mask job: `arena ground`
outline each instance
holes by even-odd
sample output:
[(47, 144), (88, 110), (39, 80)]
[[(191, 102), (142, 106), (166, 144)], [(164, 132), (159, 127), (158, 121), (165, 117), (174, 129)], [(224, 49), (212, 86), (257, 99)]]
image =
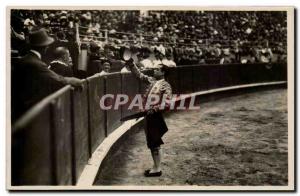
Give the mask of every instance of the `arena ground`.
[(150, 167), (152, 163), (150, 153), (146, 147), (144, 133), (142, 129), (136, 131), (113, 153), (112, 157), (102, 168), (94, 185), (287, 185), (287, 172), (288, 168), (287, 161), (287, 139), (288, 135), (287, 128), (287, 89), (277, 89), (245, 94), (221, 99), (217, 101), (200, 104), (200, 111), (178, 112), (165, 117), (170, 131), (164, 136), (163, 176), (156, 178), (145, 178), (143, 174), (144, 170)]

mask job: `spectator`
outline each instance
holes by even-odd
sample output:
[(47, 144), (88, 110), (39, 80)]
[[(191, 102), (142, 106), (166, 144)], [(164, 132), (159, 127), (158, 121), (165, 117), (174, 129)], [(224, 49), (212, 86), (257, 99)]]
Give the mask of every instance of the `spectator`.
[(260, 52), (260, 62), (265, 63), (271, 63), (271, 62), (273, 58), (273, 54), (271, 49), (268, 45), (268, 43), (269, 42), (265, 41), (263, 47)]
[(30, 46), (30, 50), (27, 55), (21, 58), (19, 62), (15, 64), (13, 68), (12, 79), (12, 119), (14, 120), (43, 98), (61, 87), (65, 85), (69, 84), (77, 88), (82, 86), (81, 80), (71, 77), (63, 77), (48, 69), (46, 64), (41, 60), (44, 54), (46, 49), (54, 40), (53, 38), (48, 36), (45, 29), (40, 29), (30, 33), (28, 42)]
[(167, 66), (168, 67), (176, 67), (176, 63), (173, 61), (173, 57), (171, 52), (167, 52), (166, 57), (166, 58), (167, 59), (163, 60), (163, 64)]
[[(217, 50), (229, 46), (235, 56), (235, 59), (230, 58), (232, 62), (240, 63), (242, 58), (248, 58), (252, 61), (254, 53), (248, 50), (250, 44), (256, 47), (258, 42), (263, 42), (263, 39), (267, 39), (272, 46), (280, 42), (284, 43), (283, 52), (277, 54), (275, 50), (270, 47), (271, 51), (276, 55), (276, 59), (285, 59), (286, 53), (286, 13), (278, 11), (274, 12), (267, 12), (245, 11), (241, 12), (221, 11), (204, 11), (200, 12), (196, 11), (166, 11), (152, 10), (142, 16), (139, 11), (115, 10), (117, 11), (105, 10), (95, 10), (91, 11), (79, 10), (58, 11), (56, 10), (46, 10), (42, 12), (34, 10), (23, 10), (21, 11), (13, 11), (13, 18), (21, 18), (23, 22), (16, 22), (19, 20), (12, 20), (12, 25), (15, 32), (15, 37), (28, 36), (28, 32), (32, 30), (34, 26), (44, 26), (51, 34), (57, 34), (58, 40), (61, 40), (60, 32), (70, 32), (75, 38), (75, 26), (79, 26), (79, 36), (81, 40), (88, 42), (92, 40), (99, 41), (106, 45), (116, 42), (115, 47), (125, 44), (139, 44), (139, 40), (146, 46), (166, 50), (169, 44), (172, 44), (174, 48), (174, 61), (178, 64), (182, 65), (200, 63), (219, 63), (223, 56), (218, 56)], [(74, 67), (78, 66), (77, 57), (78, 57), (76, 45), (69, 44), (69, 49), (73, 59)], [(105, 54), (105, 58), (111, 58), (113, 71), (119, 71), (121, 68), (118, 62), (113, 62), (114, 56), (111, 52)], [(214, 44), (218, 42), (221, 46), (212, 50)], [(194, 48), (200, 47), (202, 55)], [(17, 23), (23, 24), (21, 28)], [(66, 39), (70, 40), (67, 34)], [(120, 33), (121, 30), (126, 33)], [(251, 57), (245, 57), (251, 54)], [(262, 61), (268, 61), (267, 58)]]
[(95, 74), (100, 72), (101, 71), (101, 67), (100, 54), (99, 56), (100, 51), (100, 47), (97, 43), (93, 42), (90, 42), (90, 54), (87, 66), (87, 76), (91, 76)]
[(151, 68), (160, 68), (163, 63), (162, 62), (163, 58), (164, 59), (165, 54), (165, 50), (162, 48), (156, 48), (154, 49), (155, 59), (153, 61), (153, 67)]
[(138, 53), (139, 63), (136, 65), (143, 70), (144, 69), (149, 69), (153, 67), (153, 64), (151, 60), (149, 59), (151, 51), (146, 47), (142, 47), (144, 48), (141, 48), (139, 55)]
[(25, 19), (24, 24), (25, 30), (26, 28), (28, 32), (32, 31), (35, 26), (36, 26), (34, 20), (30, 18), (26, 18), (28, 19)]
[(228, 64), (233, 62), (232, 58), (231, 57), (230, 48), (225, 48), (224, 50), (223, 48), (222, 54), (221, 61), (220, 59), (220, 64)]
[(105, 61), (103, 64), (103, 69), (100, 73), (100, 76), (104, 75), (110, 72), (111, 66), (110, 62), (109, 61)]
[(73, 77), (72, 60), (68, 49), (64, 47), (57, 47), (54, 52), (55, 59), (51, 62), (48, 68), (58, 74), (65, 77)]
[(127, 66), (129, 65), (123, 65), (125, 66), (121, 69), (121, 73), (129, 73), (130, 71), (129, 67)]

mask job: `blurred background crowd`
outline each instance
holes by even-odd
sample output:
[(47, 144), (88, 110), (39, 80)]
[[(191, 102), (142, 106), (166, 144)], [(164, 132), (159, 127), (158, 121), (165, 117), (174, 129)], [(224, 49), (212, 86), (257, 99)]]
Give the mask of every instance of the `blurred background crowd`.
[(11, 19), (11, 40), (12, 56), (16, 57), (24, 55), (27, 49), (28, 35), (33, 30), (43, 27), (50, 36), (54, 37), (55, 42), (49, 46), (44, 61), (50, 64), (57, 56), (56, 48), (62, 46), (69, 50), (71, 64), (79, 77), (85, 77), (104, 70), (112, 72), (126, 70), (121, 62), (120, 50), (123, 46), (133, 48), (138, 54), (136, 58), (140, 61), (147, 60), (145, 64), (139, 66), (144, 69), (155, 67), (155, 61), (165, 59), (173, 66), (180, 66), (198, 64), (254, 63), (260, 62), (265, 63), (286, 61), (287, 31), (286, 12), (263, 11), (161, 11), (125, 10), (30, 10), (12, 10)]

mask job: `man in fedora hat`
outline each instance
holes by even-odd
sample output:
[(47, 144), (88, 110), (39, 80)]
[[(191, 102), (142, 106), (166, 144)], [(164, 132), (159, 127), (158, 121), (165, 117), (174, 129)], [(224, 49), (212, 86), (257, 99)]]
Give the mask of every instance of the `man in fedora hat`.
[[(151, 152), (152, 157), (154, 164), (152, 168), (145, 171), (144, 176), (148, 177), (162, 176), (161, 166), (161, 162), (162, 154), (160, 146), (164, 144), (162, 138), (164, 134), (169, 130), (165, 122), (161, 112), (159, 108), (159, 104), (151, 104), (149, 110), (145, 108), (147, 114), (145, 118), (145, 131), (146, 135), (147, 145)], [(161, 97), (166, 97), (167, 101), (171, 99), (172, 90), (170, 84), (166, 81), (164, 77), (168, 67), (162, 64), (158, 67), (153, 69), (154, 71), (153, 77), (148, 76), (142, 73), (139, 69), (134, 63), (132, 58), (125, 62), (131, 70), (132, 73), (139, 79), (147, 84), (147, 87), (144, 96), (144, 101), (147, 102), (143, 104), (147, 106), (148, 99), (154, 96)]]
[(48, 69), (48, 66), (41, 60), (44, 54), (46, 49), (54, 40), (53, 38), (48, 36), (44, 28), (34, 31), (29, 34), (29, 39), (30, 51), (15, 64), (12, 67), (12, 119), (15, 119), (21, 115), (40, 100), (56, 90), (64, 86), (65, 85), (69, 84), (76, 88), (82, 88), (81, 80), (71, 77), (63, 77)]

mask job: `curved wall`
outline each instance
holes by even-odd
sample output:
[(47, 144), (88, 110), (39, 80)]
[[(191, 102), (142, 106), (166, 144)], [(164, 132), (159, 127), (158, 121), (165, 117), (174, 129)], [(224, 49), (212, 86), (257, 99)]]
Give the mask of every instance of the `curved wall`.
[[(124, 109), (104, 111), (100, 109), (99, 104), (100, 99), (105, 93), (117, 94), (121, 93), (131, 95), (143, 91), (144, 85), (129, 73), (114, 73), (103, 76), (96, 75), (83, 80), (84, 86), (82, 91), (73, 91), (69, 85), (43, 99), (19, 119), (12, 127), (12, 185), (74, 185), (78, 182), (79, 177), (92, 154), (105, 138), (111, 134), (121, 125), (120, 118), (133, 112)], [(231, 64), (229, 65), (208, 65), (182, 66), (171, 70), (167, 78), (173, 89), (173, 93), (190, 93), (231, 86), (279, 81), (287, 81), (287, 64)]]

